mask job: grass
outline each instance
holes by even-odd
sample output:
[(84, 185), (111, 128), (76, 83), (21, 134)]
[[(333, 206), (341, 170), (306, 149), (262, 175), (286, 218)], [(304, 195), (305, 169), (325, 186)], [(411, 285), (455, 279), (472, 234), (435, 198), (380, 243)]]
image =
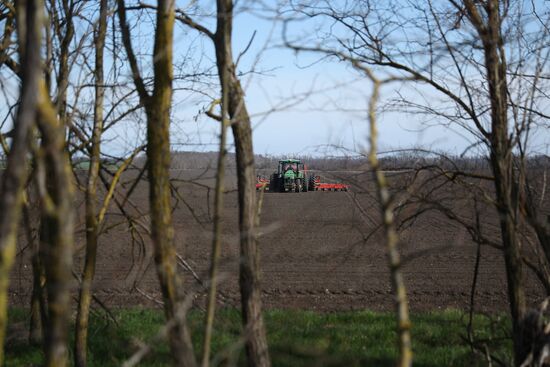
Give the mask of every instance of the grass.
[[(396, 354), (395, 339), (395, 319), (391, 313), (365, 311), (330, 313), (318, 313), (310, 311), (286, 310), (272, 310), (265, 313), (270, 350), (274, 366), (393, 366)], [(134, 352), (140, 343), (150, 343), (154, 349), (143, 362), (143, 366), (163, 366), (170, 365), (169, 351), (165, 340), (158, 340), (157, 335), (164, 321), (161, 311), (148, 309), (114, 310), (117, 325), (100, 315), (92, 316), (89, 343), (89, 366), (118, 366)], [(481, 366), (487, 364), (479, 355), (473, 354), (465, 342), (467, 317), (462, 311), (449, 311), (416, 314), (412, 318), (413, 325), (412, 334), (415, 366)], [(240, 316), (237, 309), (222, 309), (217, 315), (213, 345), (213, 353), (223, 362), (234, 360), (244, 366), (244, 353), (240, 339)], [(504, 317), (490, 317), (475, 315), (476, 338), (485, 340), (489, 350), (503, 360), (510, 360), (511, 342), (507, 336), (510, 322)], [(29, 346), (23, 336), (6, 344), (6, 366), (21, 366), (40, 365), (43, 357), (40, 348)], [(199, 311), (190, 313), (190, 323), (196, 348), (201, 348), (203, 315)], [(10, 330), (17, 326), (24, 331), (28, 320), (28, 312), (21, 309), (10, 309)]]

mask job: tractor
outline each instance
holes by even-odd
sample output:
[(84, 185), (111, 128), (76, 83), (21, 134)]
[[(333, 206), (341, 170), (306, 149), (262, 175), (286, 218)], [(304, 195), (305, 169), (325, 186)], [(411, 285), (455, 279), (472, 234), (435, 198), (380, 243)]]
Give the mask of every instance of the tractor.
[(294, 159), (279, 160), (277, 172), (272, 173), (269, 182), (269, 191), (274, 192), (307, 192), (308, 190), (309, 180), (305, 166), (300, 160)]
[(320, 191), (348, 191), (350, 185), (342, 183), (328, 182), (323, 182), (321, 176), (317, 176), (307, 170), (306, 166), (299, 159), (286, 159), (279, 161), (277, 171), (272, 174), (269, 179), (262, 176), (257, 176), (256, 186), (256, 190), (275, 192), (297, 192)]

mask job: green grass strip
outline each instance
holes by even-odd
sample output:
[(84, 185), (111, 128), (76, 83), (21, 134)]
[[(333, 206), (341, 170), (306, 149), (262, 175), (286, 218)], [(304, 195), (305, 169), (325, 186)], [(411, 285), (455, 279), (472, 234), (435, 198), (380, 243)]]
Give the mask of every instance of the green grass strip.
[[(265, 313), (271, 355), (274, 366), (393, 366), (396, 357), (395, 336), (395, 320), (393, 314), (367, 311), (327, 313), (295, 310), (272, 310)], [(171, 365), (167, 343), (157, 337), (164, 321), (162, 312), (150, 309), (113, 310), (117, 325), (101, 314), (91, 317), (88, 357), (90, 366), (119, 366), (143, 343), (152, 345), (152, 351), (143, 361), (142, 366), (162, 366)], [(413, 314), (413, 332), (414, 366), (487, 366), (482, 354), (473, 352), (464, 340), (466, 336), (467, 315), (463, 312), (450, 310), (438, 312)], [(216, 319), (212, 350), (220, 365), (234, 364), (244, 365), (244, 354), (241, 337), (240, 316), (238, 310), (227, 308), (219, 311)], [(29, 346), (27, 341), (28, 311), (20, 309), (11, 309), (8, 342), (6, 346), (6, 366), (40, 365), (43, 357), (40, 347)], [(483, 348), (505, 361), (511, 361), (511, 342), (509, 338), (509, 320), (505, 317), (476, 315), (474, 319), (475, 336)], [(190, 323), (196, 348), (199, 349), (202, 336), (203, 314), (194, 310), (190, 315)]]

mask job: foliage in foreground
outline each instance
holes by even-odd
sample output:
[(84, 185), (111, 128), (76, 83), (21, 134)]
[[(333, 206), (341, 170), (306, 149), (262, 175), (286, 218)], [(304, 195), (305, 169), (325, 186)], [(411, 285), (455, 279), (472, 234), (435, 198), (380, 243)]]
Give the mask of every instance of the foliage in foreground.
[[(395, 344), (394, 314), (368, 311), (330, 313), (290, 310), (273, 310), (265, 312), (270, 350), (274, 366), (392, 366), (397, 352)], [(102, 315), (93, 315), (90, 323), (89, 366), (119, 366), (144, 343), (151, 343), (152, 351), (143, 361), (142, 366), (165, 366), (171, 363), (167, 343), (157, 337), (165, 319), (161, 311), (148, 309), (126, 309), (113, 311), (117, 324)], [(464, 312), (449, 310), (447, 311), (416, 314), (412, 316), (413, 327), (412, 331), (415, 366), (445, 366), (486, 365), (487, 361), (478, 353), (474, 353), (465, 341), (467, 316)], [(231, 365), (233, 360), (244, 366), (244, 353), (240, 336), (240, 315), (238, 310), (227, 308), (217, 314), (213, 344), (213, 355), (217, 362), (213, 365)], [(11, 309), (6, 348), (6, 366), (21, 366), (40, 365), (43, 357), (40, 347), (29, 346), (26, 338), (28, 311), (20, 309)], [(509, 336), (509, 320), (503, 317), (476, 315), (474, 319), (475, 335), (478, 340), (483, 340), (489, 351), (503, 360), (510, 361), (512, 348)], [(198, 349), (202, 338), (203, 314), (195, 310), (189, 316), (195, 345)]]

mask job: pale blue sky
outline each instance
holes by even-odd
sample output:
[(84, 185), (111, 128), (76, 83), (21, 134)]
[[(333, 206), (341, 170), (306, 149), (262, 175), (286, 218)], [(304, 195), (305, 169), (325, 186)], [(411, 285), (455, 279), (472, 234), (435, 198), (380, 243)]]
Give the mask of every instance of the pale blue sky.
[[(365, 149), (368, 136), (366, 109), (371, 90), (370, 83), (347, 64), (333, 60), (321, 60), (322, 54), (295, 53), (282, 46), (282, 23), (268, 20), (270, 13), (244, 12), (237, 15), (234, 21), (234, 58), (245, 48), (254, 32), (256, 36), (250, 48), (240, 61), (238, 71), (248, 73), (241, 77), (246, 93), (246, 101), (253, 120), (255, 152), (259, 154), (288, 155), (352, 154)], [(205, 109), (213, 98), (218, 98), (217, 78), (215, 74), (213, 46), (209, 40), (183, 25), (177, 25), (175, 32), (175, 64), (185, 64), (184, 72), (211, 69), (210, 85), (192, 84), (202, 92), (179, 90), (175, 92), (173, 104), (173, 150), (217, 150), (218, 123), (198, 112)], [(459, 128), (443, 128), (438, 120), (424, 116), (385, 111), (379, 114), (380, 150), (419, 147), (442, 150), (460, 154), (472, 141), (472, 137)], [(144, 138), (144, 123), (131, 118), (125, 123), (105, 135), (103, 151), (118, 154), (129, 151)], [(152, 16), (144, 15), (139, 27), (132, 29), (135, 51), (145, 54), (141, 60), (144, 75), (150, 74), (150, 51), (152, 47)], [(417, 91), (407, 84), (386, 86), (382, 92), (381, 105), (400, 93), (412, 99), (424, 99), (436, 104), (440, 96), (430, 88), (421, 87)], [(322, 19), (310, 21), (294, 22), (289, 28), (290, 36), (304, 42), (316, 42), (316, 31), (323, 30)], [(199, 3), (206, 6), (200, 15), (195, 15), (196, 20), (214, 30), (212, 12), (216, 2), (208, 0)], [(550, 138), (544, 129), (536, 138), (537, 151), (547, 154)], [(119, 82), (128, 81), (128, 70), (120, 69)], [(175, 88), (190, 87), (189, 83), (176, 84)], [(186, 5), (189, 1), (178, 1), (178, 6)], [(90, 24), (83, 22), (81, 32)], [(241, 0), (240, 5), (251, 3)], [(5, 104), (0, 108), (4, 113)]]
[[(255, 152), (261, 154), (290, 155), (299, 154), (341, 154), (364, 150), (368, 136), (367, 131), (366, 109), (371, 90), (370, 83), (345, 63), (323, 60), (319, 54), (296, 53), (281, 46), (282, 28), (280, 24), (246, 13), (237, 16), (234, 23), (234, 48), (235, 58), (246, 46), (255, 30), (256, 36), (250, 48), (240, 61), (239, 70), (245, 73), (253, 67), (262, 73), (243, 76), (242, 81), (246, 91), (246, 102), (253, 118)], [(380, 115), (380, 150), (418, 146), (436, 149), (442, 149), (460, 153), (469, 143), (462, 137), (443, 128), (426, 128), (418, 122), (420, 118), (397, 113), (385, 113)], [(175, 113), (182, 121), (174, 132), (174, 139), (189, 142), (211, 143), (198, 149), (211, 150), (216, 149), (217, 124), (205, 117), (192, 122), (188, 116), (197, 110), (195, 102), (189, 101), (190, 106), (180, 105)], [(312, 24), (306, 22), (303, 28), (292, 26), (293, 35), (307, 30)], [(204, 39), (204, 51), (212, 58), (213, 47)], [(387, 87), (383, 94), (384, 98), (391, 96), (393, 87)], [(302, 101), (297, 104), (292, 102), (297, 97)], [(193, 31), (187, 35), (194, 36)]]
[[(309, 53), (295, 53), (283, 47), (276, 47), (263, 53), (259, 67), (266, 69), (276, 68), (270, 75), (253, 77), (248, 89), (247, 100), (250, 110), (257, 112), (269, 110), (268, 99), (279, 100), (310, 89), (316, 92), (299, 104), (288, 109), (268, 116), (259, 125), (257, 117), (255, 123), (255, 149), (257, 153), (279, 154), (324, 152), (320, 145), (338, 145), (349, 151), (361, 150), (365, 147), (368, 136), (367, 129), (366, 110), (371, 91), (370, 83), (346, 63), (329, 60), (319, 61), (324, 55)], [(420, 147), (460, 154), (476, 140), (465, 130), (440, 118), (430, 116), (397, 112), (381, 112), (378, 116), (379, 120), (380, 140), (379, 145), (381, 151), (401, 148)], [(257, 30), (258, 36), (244, 61), (253, 59), (263, 43), (263, 39), (274, 27), (271, 23), (249, 14), (237, 16), (234, 28), (234, 41), (236, 53), (247, 43), (253, 30)], [(384, 87), (380, 101), (380, 105), (397, 96), (397, 92), (415, 102), (437, 106), (440, 101), (449, 101), (431, 87), (414, 84), (401, 83)], [(289, 36), (307, 46), (316, 46), (316, 32), (320, 34), (326, 31), (328, 23), (316, 17), (316, 20), (293, 22), (288, 28)], [(550, 141), (547, 124), (532, 132), (532, 152), (547, 154)], [(278, 23), (274, 28), (271, 44), (281, 45), (282, 28)], [(543, 0), (535, 0), (533, 4), (538, 7), (539, 15), (548, 16), (549, 9)], [(533, 20), (531, 2), (526, 2), (521, 10)], [(547, 100), (542, 106), (542, 111), (550, 112), (550, 105)], [(470, 150), (470, 154), (480, 153), (480, 148)], [(548, 63), (542, 74), (548, 75)], [(509, 54), (509, 62), (515, 61), (514, 56)], [(331, 32), (340, 32), (334, 26)], [(243, 63), (244, 71), (247, 64)]]

